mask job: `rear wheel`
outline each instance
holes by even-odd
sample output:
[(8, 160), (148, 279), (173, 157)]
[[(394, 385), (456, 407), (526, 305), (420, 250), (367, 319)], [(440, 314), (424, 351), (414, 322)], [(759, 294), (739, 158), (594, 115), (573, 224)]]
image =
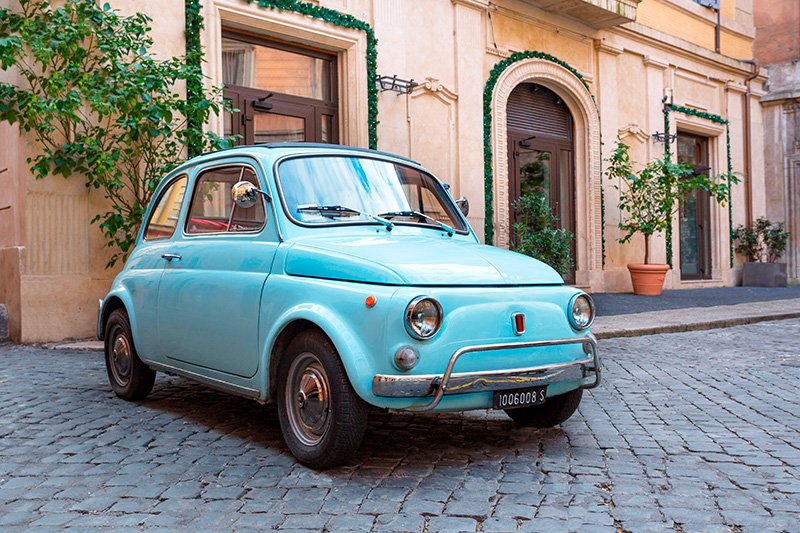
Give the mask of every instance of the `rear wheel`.
[(118, 397), (131, 401), (144, 399), (153, 388), (156, 373), (139, 359), (133, 341), (129, 320), (126, 312), (122, 309), (117, 309), (110, 314), (105, 327), (105, 361), (110, 385)]
[(277, 398), (279, 418), (283, 435), (288, 447), (299, 461), (314, 468), (328, 468), (346, 463), (355, 455), (361, 443), (366, 427), (368, 407), (353, 391), (338, 354), (329, 339), (319, 331), (305, 331), (293, 339), (279, 362)]
[(579, 406), (582, 397), (583, 389), (579, 388), (570, 392), (549, 398), (543, 404), (534, 406), (505, 410), (506, 414), (521, 426), (539, 428), (549, 428), (555, 426), (564, 422), (572, 416)]

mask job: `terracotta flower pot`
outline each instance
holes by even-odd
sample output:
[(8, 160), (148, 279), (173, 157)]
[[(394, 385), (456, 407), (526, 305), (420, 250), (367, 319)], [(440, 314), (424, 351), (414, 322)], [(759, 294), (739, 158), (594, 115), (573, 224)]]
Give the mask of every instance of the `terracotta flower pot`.
[(630, 273), (634, 290), (634, 294), (645, 296), (657, 296), (662, 293), (664, 281), (666, 273), (669, 269), (669, 265), (665, 264), (628, 264), (627, 267)]

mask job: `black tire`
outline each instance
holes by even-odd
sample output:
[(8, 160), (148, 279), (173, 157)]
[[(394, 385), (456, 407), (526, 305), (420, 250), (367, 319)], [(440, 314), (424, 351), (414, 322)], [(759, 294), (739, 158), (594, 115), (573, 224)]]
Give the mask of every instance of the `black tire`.
[(105, 360), (108, 377), (112, 388), (116, 395), (123, 399), (131, 401), (142, 400), (150, 393), (154, 384), (156, 372), (143, 363), (139, 358), (134, 345), (127, 313), (122, 309), (117, 309), (110, 314), (105, 326)]
[(278, 363), (276, 396), (279, 419), (284, 440), (292, 453), (302, 463), (313, 468), (324, 469), (348, 463), (356, 454), (365, 433), (369, 407), (353, 390), (342, 363), (331, 341), (321, 331), (303, 331), (290, 342)]
[(581, 401), (583, 389), (579, 388), (570, 392), (549, 398), (543, 404), (529, 407), (510, 409), (505, 410), (506, 414), (518, 424), (525, 427), (544, 428), (550, 428), (562, 423), (569, 419), (576, 411)]

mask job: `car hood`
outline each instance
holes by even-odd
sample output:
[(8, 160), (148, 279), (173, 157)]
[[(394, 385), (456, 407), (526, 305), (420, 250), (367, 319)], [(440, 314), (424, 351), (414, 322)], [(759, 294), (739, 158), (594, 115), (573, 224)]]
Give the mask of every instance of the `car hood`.
[(563, 280), (552, 268), (537, 260), (508, 250), (466, 241), (457, 238), (386, 235), (382, 237), (336, 237), (305, 239), (293, 243), (286, 256), (285, 269), (288, 274), (309, 277), (391, 285), (464, 286), (484, 286), (562, 284)]

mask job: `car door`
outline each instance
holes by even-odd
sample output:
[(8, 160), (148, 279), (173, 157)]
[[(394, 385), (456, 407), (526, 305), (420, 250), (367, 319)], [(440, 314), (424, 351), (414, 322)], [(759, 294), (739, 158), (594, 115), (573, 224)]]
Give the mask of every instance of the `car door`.
[(264, 190), (264, 179), (252, 164), (240, 160), (200, 168), (192, 181), (192, 196), (184, 219), (181, 238), (171, 243), (158, 292), (158, 331), (159, 347), (168, 360), (192, 366), (193, 370), (208, 369), (244, 377), (256, 375), (259, 357), (259, 309), (262, 290), (269, 273), (278, 244), (275, 220), (268, 220), (266, 202), (262, 199), (249, 209), (243, 209), (232, 203), (230, 187), (238, 181), (247, 180)]
[(177, 228), (188, 185), (188, 176), (184, 173), (169, 179), (159, 192), (153, 208), (148, 214), (142, 235), (126, 265), (125, 287), (131, 298), (133, 319), (132, 324), (137, 329), (133, 332), (139, 355), (148, 360), (157, 359), (159, 355), (157, 333), (157, 298), (160, 279), (164, 269), (164, 261), (162, 257), (174, 244), (175, 234), (181, 232)]

